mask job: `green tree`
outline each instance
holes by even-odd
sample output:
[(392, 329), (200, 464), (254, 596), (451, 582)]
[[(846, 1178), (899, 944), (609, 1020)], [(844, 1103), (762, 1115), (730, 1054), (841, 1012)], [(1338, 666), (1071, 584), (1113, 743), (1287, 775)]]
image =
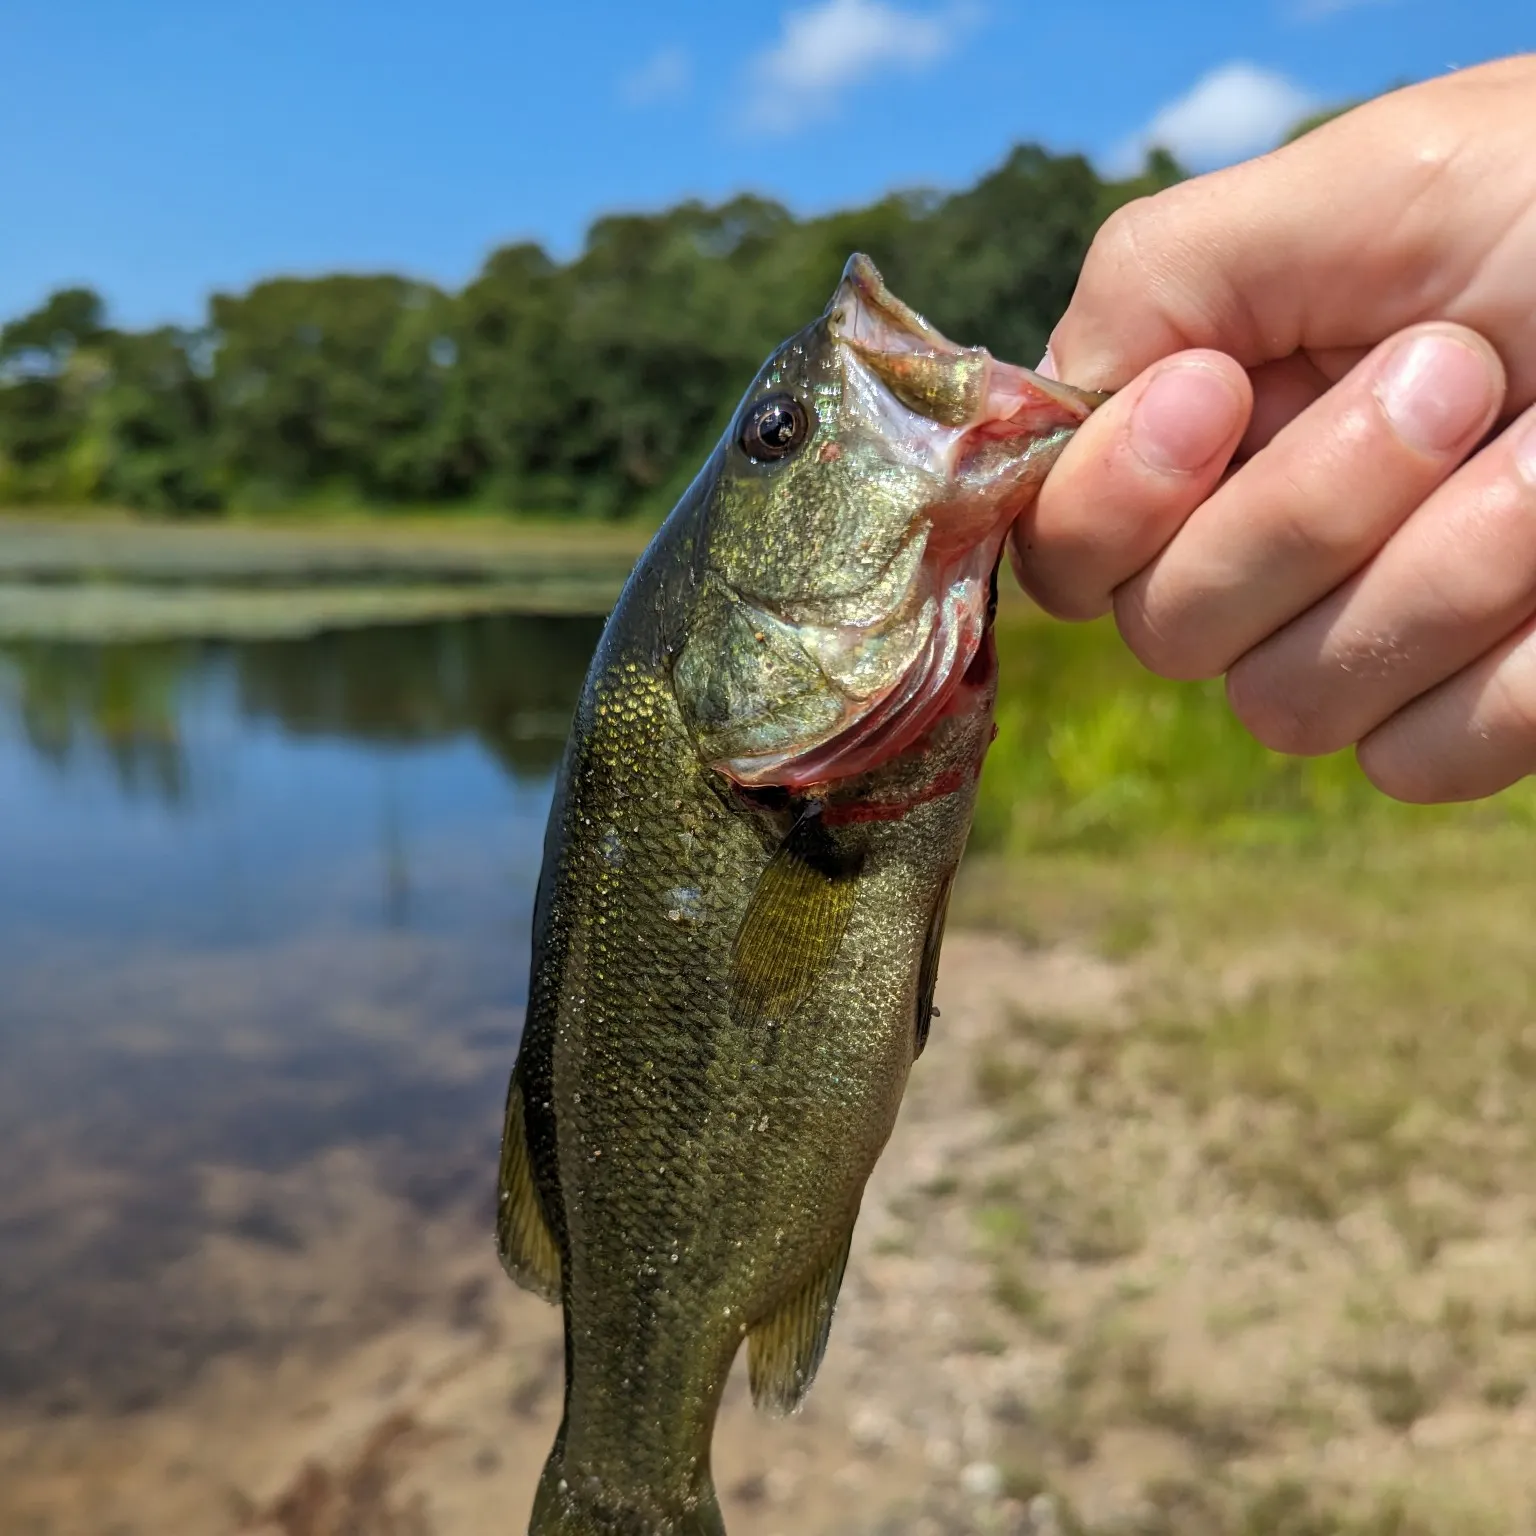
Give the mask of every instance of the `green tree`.
[(216, 294), (211, 302), (216, 453), (231, 499), (267, 503), (315, 494), (365, 500), (452, 495), (464, 490), (463, 468), (444, 432), (453, 355), (451, 302), (437, 289), (392, 275), (273, 280), (259, 284), (244, 296)]
[(584, 516), (663, 515), (696, 471), (763, 356), (822, 307), (850, 250), (867, 250), (899, 291), (949, 333), (1016, 361), (1033, 362), (1067, 301), (1094, 231), (1114, 207), (1179, 180), (1180, 167), (1159, 151), (1133, 179), (1104, 183), (1084, 158), (1022, 145), (973, 187), (949, 196), (921, 191), (890, 195), (868, 206), (800, 220), (774, 201), (752, 196), (598, 220), (579, 255), (563, 265), (530, 243), (500, 248), (459, 294), (390, 274), (276, 279), (212, 299), (206, 326), (131, 333), (110, 329), (97, 294), (68, 288), (0, 330), (0, 501), (109, 500), (173, 516), (325, 499), (365, 504), (462, 502)]
[(0, 498), (16, 501), (80, 501), (96, 494), (100, 487), (81, 447), (94, 396), (108, 374), (101, 347), (110, 340), (100, 297), (87, 288), (68, 288), (54, 293), (36, 310), (0, 327)]

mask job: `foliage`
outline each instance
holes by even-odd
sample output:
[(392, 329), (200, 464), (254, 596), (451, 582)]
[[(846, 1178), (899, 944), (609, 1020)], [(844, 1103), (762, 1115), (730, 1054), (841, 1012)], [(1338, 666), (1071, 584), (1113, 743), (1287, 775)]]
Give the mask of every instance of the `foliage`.
[(1492, 802), (1470, 807), (1407, 807), (1388, 800), (1370, 785), (1349, 753), (1301, 760), (1269, 752), (1248, 735), (1226, 706), (1222, 682), (1172, 683), (1148, 674), (1123, 647), (1109, 621), (1072, 627), (1047, 621), (1018, 604), (1001, 614), (998, 629), (1001, 676), (997, 738), (989, 752), (977, 811), (975, 841), (982, 848), (1105, 850), (1153, 837), (1197, 843), (1266, 844), (1325, 841), (1368, 823), (1388, 836), (1437, 822), (1483, 822), (1527, 826), (1536, 820), (1536, 791), (1523, 784)]
[(606, 217), (593, 225), (581, 254), (563, 265), (529, 243), (500, 248), (459, 294), (389, 274), (265, 280), (243, 294), (214, 294), (202, 326), (134, 332), (109, 327), (99, 296), (68, 288), (0, 330), (0, 505), (114, 503), (165, 515), (197, 515), (294, 505), (473, 505), (587, 516), (660, 518), (687, 484), (762, 358), (822, 308), (850, 251), (868, 250), (900, 293), (958, 339), (986, 344), (1001, 356), (1032, 363), (1066, 302), (1095, 229), (1117, 205), (1179, 179), (1178, 166), (1159, 152), (1136, 179), (1105, 184), (1084, 159), (1021, 146), (973, 187), (952, 195), (896, 194), (868, 207), (800, 220), (775, 202), (745, 195), (714, 207), (693, 201), (657, 214)]

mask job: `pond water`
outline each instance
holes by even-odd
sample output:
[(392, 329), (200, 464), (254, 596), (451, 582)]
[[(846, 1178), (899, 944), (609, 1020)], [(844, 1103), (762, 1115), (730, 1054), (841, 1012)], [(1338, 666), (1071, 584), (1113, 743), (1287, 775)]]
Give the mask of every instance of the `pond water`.
[(50, 1413), (131, 1408), (157, 1402), (226, 1350), (282, 1352), (299, 1339), (365, 1326), (407, 1300), (386, 1279), (409, 1268), (370, 1260), (370, 1246), (399, 1250), (448, 1215), (489, 1231), (500, 1108), (524, 1005), (529, 920), (554, 767), (599, 623), (591, 619), (496, 618), (330, 634), (299, 643), (0, 647), (0, 1168), (0, 1402)]

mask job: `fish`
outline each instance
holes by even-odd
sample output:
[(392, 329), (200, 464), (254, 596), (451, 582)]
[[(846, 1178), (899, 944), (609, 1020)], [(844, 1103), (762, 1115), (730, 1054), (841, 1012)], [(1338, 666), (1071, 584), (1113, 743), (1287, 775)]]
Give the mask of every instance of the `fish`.
[(743, 1342), (753, 1403), (772, 1415), (798, 1408), (822, 1361), (866, 1183), (891, 1133), (911, 1068), (927, 1044), (948, 903), (993, 725), (997, 572), (1005, 535), (1078, 425), (1104, 399), (952, 342), (888, 290), (873, 262), (855, 253), (822, 314), (771, 354), (710, 455), (633, 570), (597, 644), (558, 771), (535, 904), (529, 1001), (506, 1102), (499, 1174), (496, 1244), (511, 1277), (564, 1309), (563, 1418), (536, 1491), (529, 1536), (724, 1536), (709, 1456), (720, 1395)]

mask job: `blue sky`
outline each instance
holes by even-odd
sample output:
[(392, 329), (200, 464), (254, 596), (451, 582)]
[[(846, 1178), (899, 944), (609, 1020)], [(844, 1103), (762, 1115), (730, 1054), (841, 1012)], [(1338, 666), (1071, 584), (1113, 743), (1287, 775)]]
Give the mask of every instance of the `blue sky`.
[(1536, 46), (1534, 0), (1086, 0), (1056, 5), (1015, 0), (684, 0), (647, 6), (572, 0), (535, 6), (516, 0), (139, 0), (5, 0), (0, 26), (0, 317), (18, 314), (67, 281), (98, 286), (120, 324), (197, 319), (207, 293), (280, 272), (390, 269), (458, 285), (498, 243), (529, 236), (569, 254), (595, 214), (756, 189), (805, 212), (871, 198), (898, 186), (963, 186), (1023, 139), (1088, 153), (1104, 168), (1123, 163), (1158, 136), (1194, 163), (1212, 164), (1261, 150), (1298, 110)]

